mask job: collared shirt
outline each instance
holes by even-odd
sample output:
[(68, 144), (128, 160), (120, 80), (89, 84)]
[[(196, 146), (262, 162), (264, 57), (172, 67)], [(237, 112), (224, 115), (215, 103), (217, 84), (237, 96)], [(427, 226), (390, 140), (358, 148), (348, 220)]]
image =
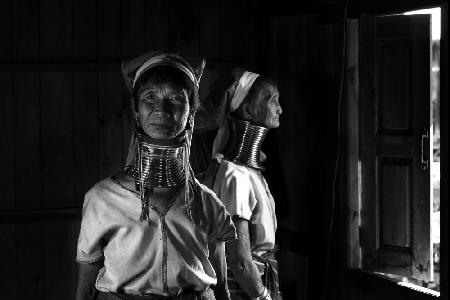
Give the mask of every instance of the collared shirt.
[(83, 213), (77, 252), (77, 261), (81, 263), (89, 263), (104, 259), (104, 265), (97, 276), (96, 289), (106, 292), (117, 292), (135, 295), (155, 294), (164, 295), (176, 295), (185, 289), (200, 291), (217, 282), (215, 273), (208, 259), (209, 253), (208, 244), (217, 240), (228, 240), (236, 238), (235, 228), (228, 213), (214, 194), (207, 188), (199, 183), (200, 193), (192, 193), (188, 205), (195, 206), (194, 195), (202, 199), (195, 199), (203, 207), (196, 209), (197, 219), (202, 219), (203, 223), (194, 225), (187, 213), (183, 189), (165, 214), (153, 209), (149, 209), (149, 222), (140, 222), (141, 204), (139, 197), (134, 193), (124, 188), (110, 177), (98, 183), (86, 194), (83, 209)]
[(230, 215), (239, 217), (249, 221), (250, 243), (252, 253), (260, 255), (273, 250), (275, 245), (275, 234), (277, 226), (277, 222), (275, 212), (275, 204), (267, 183), (260, 171), (246, 166), (236, 164), (223, 158), (218, 169), (214, 183), (213, 190), (225, 206)]

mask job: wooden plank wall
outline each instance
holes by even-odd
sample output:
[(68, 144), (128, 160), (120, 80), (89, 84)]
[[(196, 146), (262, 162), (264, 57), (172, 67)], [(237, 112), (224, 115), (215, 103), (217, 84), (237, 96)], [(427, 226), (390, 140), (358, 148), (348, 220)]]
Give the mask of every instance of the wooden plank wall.
[(258, 56), (253, 53), (258, 46), (259, 37), (256, 33), (259, 22), (255, 14), (250, 15), (247, 6), (239, 1), (203, 1), (178, 5), (174, 1), (76, 0), (0, 0), (0, 130), (2, 137), (0, 144), (1, 169), (0, 176), (0, 279), (1, 299), (74, 299), (77, 270), (75, 259), (83, 194), (99, 180), (120, 170), (126, 157), (131, 129), (129, 102), (123, 86), (120, 71), (120, 60), (131, 58), (151, 49), (165, 49), (187, 52), (212, 60), (230, 64), (243, 62), (254, 67)]
[[(280, 103), (283, 109), (279, 129), (274, 130), (274, 143), (278, 148), (278, 153), (282, 153), (280, 161), (286, 185), (289, 213), (279, 224), (279, 228), (291, 230), (301, 238), (294, 239), (299, 248), (307, 250), (302, 255), (281, 252), (279, 257), (281, 284), (285, 286), (292, 299), (319, 299), (324, 288), (329, 227), (331, 216), (333, 193), (333, 176), (337, 147), (337, 129), (339, 85), (342, 68), (342, 20), (328, 20), (317, 15), (275, 17), (268, 23), (269, 47), (267, 54), (267, 68), (265, 72), (276, 79), (280, 93)], [(330, 271), (334, 264), (345, 259), (337, 249), (336, 241), (332, 240)], [(308, 297), (298, 287), (304, 285), (307, 279)], [(339, 221), (335, 209), (334, 236)], [(304, 275), (303, 268), (308, 268)], [(338, 196), (336, 201), (342, 201)]]

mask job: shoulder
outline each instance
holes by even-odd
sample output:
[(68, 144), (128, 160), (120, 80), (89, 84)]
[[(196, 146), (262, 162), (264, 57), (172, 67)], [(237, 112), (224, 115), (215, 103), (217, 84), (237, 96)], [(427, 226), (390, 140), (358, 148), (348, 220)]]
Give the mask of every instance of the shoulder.
[(115, 188), (116, 183), (114, 182), (113, 177), (108, 177), (101, 180), (94, 185), (86, 192), (86, 196), (95, 196), (110, 192), (114, 190)]
[(225, 180), (235, 180), (244, 181), (249, 180), (250, 176), (250, 171), (248, 167), (243, 165), (240, 165), (227, 160), (223, 160), (221, 163), (220, 167), (220, 171), (219, 171)]
[(87, 191), (84, 198), (83, 210), (88, 206), (98, 206), (105, 205), (110, 198), (110, 194), (117, 193), (117, 189), (116, 184), (113, 179), (113, 177), (107, 177), (98, 182)]
[(232, 222), (231, 217), (225, 207), (216, 195), (216, 194), (203, 184), (197, 182), (202, 195), (203, 211), (207, 220), (209, 229), (208, 230), (210, 238), (220, 239), (225, 241), (227, 240), (234, 239), (236, 235), (234, 226)]
[(245, 175), (249, 174), (249, 170), (250, 171), (248, 167), (244, 165), (237, 164), (233, 162), (223, 159), (221, 163), (221, 168), (222, 168), (228, 172), (231, 173), (236, 174), (240, 174)]
[(203, 202), (207, 202), (208, 203), (212, 202), (216, 205), (221, 206), (223, 206), (221, 202), (217, 196), (213, 191), (203, 184), (196, 180), (196, 182), (201, 194)]
[(218, 197), (215, 192), (210, 189), (206, 186), (202, 184), (197, 181), (198, 186), (199, 190), (200, 190), (202, 203), (204, 212), (208, 215), (211, 214), (215, 215), (220, 211), (226, 211), (226, 209), (224, 205), (220, 199)]

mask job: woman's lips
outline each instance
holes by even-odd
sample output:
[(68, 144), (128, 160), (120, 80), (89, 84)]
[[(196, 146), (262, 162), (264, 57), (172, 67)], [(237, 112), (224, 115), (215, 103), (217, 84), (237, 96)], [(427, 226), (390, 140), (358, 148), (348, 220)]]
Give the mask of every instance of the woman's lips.
[(167, 124), (169, 123), (149, 123), (148, 125), (153, 127), (160, 128), (167, 128), (171, 127), (169, 128), (173, 127), (174, 124), (173, 123)]
[(171, 125), (175, 123), (175, 120), (172, 118), (153, 118), (149, 120), (148, 124), (151, 125)]

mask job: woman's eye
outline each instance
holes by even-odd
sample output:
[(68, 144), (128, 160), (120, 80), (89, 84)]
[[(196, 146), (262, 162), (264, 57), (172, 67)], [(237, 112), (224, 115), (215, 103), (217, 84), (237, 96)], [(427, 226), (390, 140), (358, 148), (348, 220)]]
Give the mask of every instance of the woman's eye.
[(268, 100), (272, 103), (278, 103), (278, 96), (273, 96)]
[(181, 103), (185, 100), (183, 99), (179, 96), (175, 96), (168, 99), (172, 102), (179, 103)]
[(155, 101), (156, 99), (155, 97), (151, 96), (147, 96), (142, 98), (141, 99), (142, 102), (151, 103)]

